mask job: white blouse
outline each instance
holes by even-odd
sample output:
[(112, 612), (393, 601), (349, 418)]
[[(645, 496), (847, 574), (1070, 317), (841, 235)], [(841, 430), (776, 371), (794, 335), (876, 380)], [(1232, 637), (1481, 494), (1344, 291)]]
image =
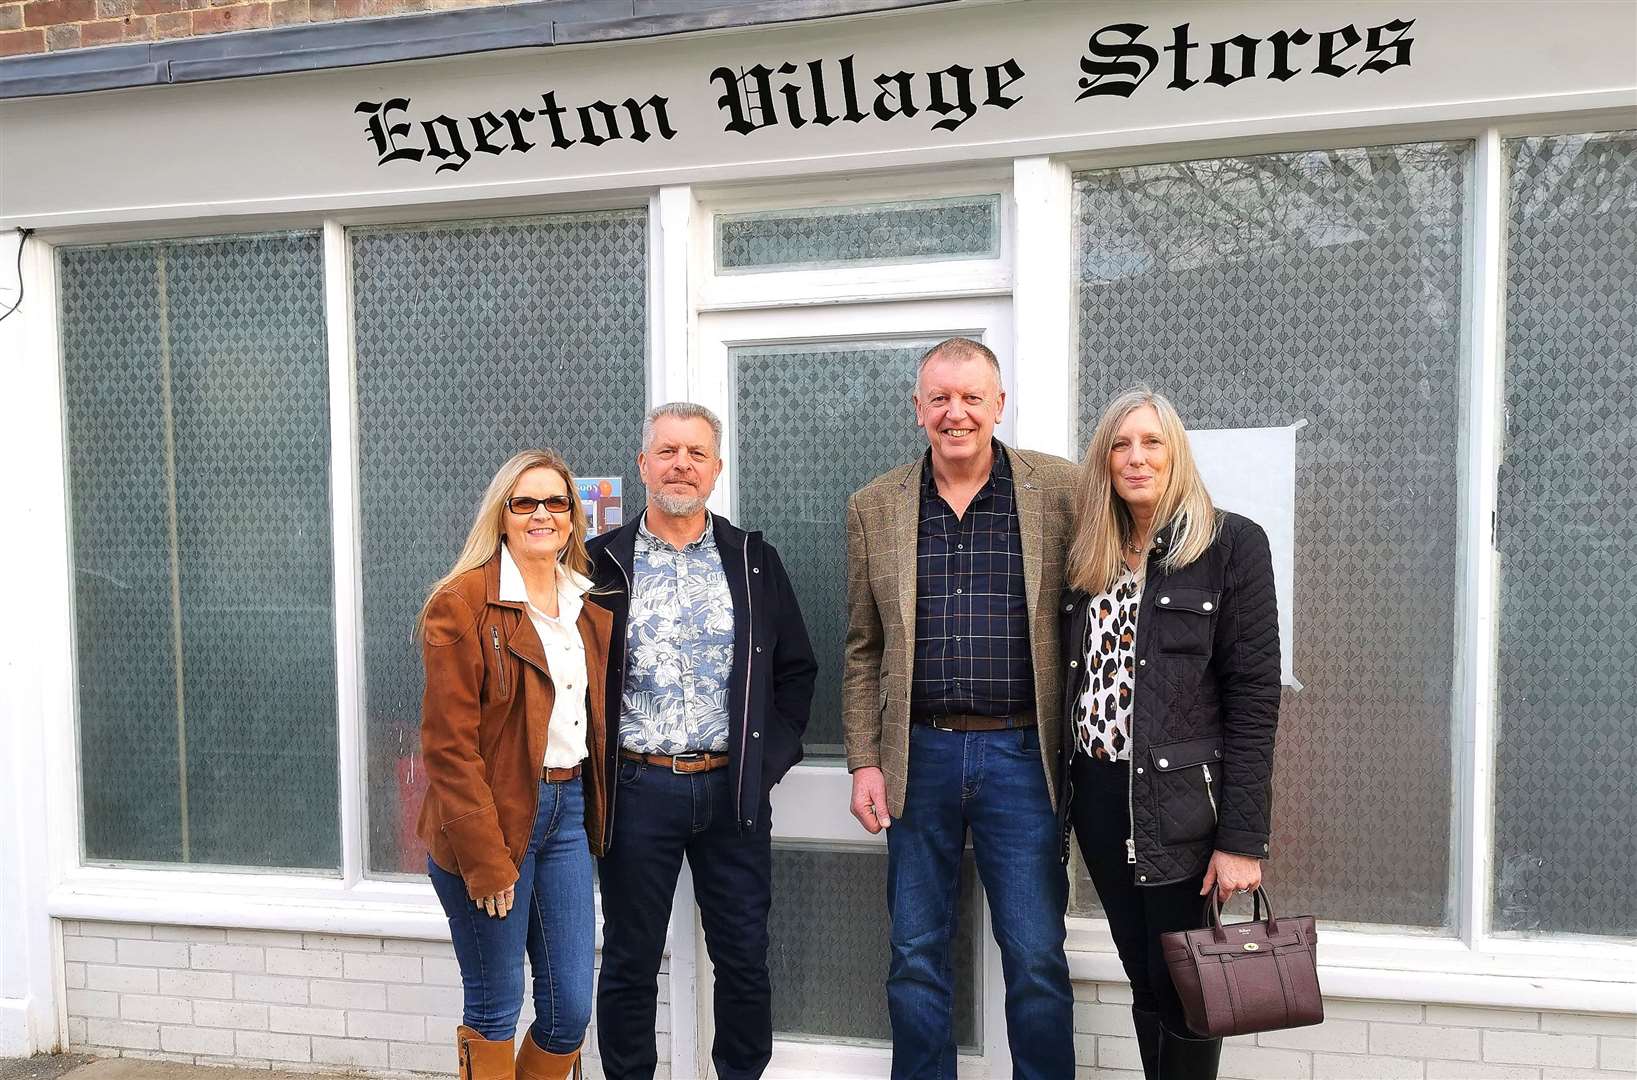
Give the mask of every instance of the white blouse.
[(542, 643), (555, 691), (543, 766), (550, 768), (570, 768), (581, 763), (587, 756), (587, 675), (584, 645), (576, 623), (591, 582), (565, 567), (558, 566), (558, 617), (552, 617), (530, 603), (524, 579), (505, 543), (501, 544), (499, 600), (523, 603)]

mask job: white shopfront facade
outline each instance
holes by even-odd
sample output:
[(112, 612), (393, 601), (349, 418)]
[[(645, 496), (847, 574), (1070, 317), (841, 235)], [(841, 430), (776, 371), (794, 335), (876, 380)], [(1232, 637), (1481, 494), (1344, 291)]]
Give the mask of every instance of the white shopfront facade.
[[(793, 568), (824, 667), (807, 759), (777, 791), (774, 962), (780, 1076), (886, 1075), (884, 848), (851, 821), (839, 739), (841, 497), (914, 450), (910, 357), (954, 332), (984, 339), (1002, 358), (1009, 442), (1077, 458), (1088, 420), (1115, 387), (1150, 381), (1199, 429), (1295, 429), (1292, 541), (1291, 668), (1276, 787), (1274, 895), (1321, 916), (1326, 1025), (1229, 1046), (1226, 1076), (1630, 1076), (1637, 1025), (1634, 803), (1637, 713), (1630, 534), (1637, 370), (1637, 8), (1628, 3), (1063, 3), (1017, 0), (756, 29), (0, 103), (0, 226), (35, 230), (21, 253), (23, 304), (0, 327), (10, 592), (0, 778), (0, 1052), (66, 1048), (193, 1059), (451, 1071), (458, 1000), (443, 914), (414, 864), (416, 658), (404, 614), (446, 561), (480, 483), (517, 446), (559, 445), (582, 476), (623, 476), (628, 507), (639, 505), (635, 423), (649, 404), (688, 398), (715, 407), (729, 427), (715, 510), (768, 533)], [(1137, 1069), (1112, 946), (1088, 885), (1077, 880), (1069, 931), (1082, 1072)], [(662, 987), (660, 1053), (674, 1078), (706, 1075), (711, 979), (684, 880)], [(999, 968), (980, 891), (968, 897), (960, 956), (962, 1076), (1009, 1077)], [(0, 236), (0, 311), (16, 299), (17, 233)]]

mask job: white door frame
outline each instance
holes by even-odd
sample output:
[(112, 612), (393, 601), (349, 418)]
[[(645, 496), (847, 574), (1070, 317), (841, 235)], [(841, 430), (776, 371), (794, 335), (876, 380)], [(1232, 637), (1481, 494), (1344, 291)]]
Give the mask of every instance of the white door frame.
[[(731, 350), (744, 346), (907, 339), (934, 340), (957, 335), (977, 338), (994, 350), (1001, 364), (1003, 388), (1011, 397), (1017, 384), (1011, 298), (1001, 295), (850, 304), (699, 312), (694, 363), (690, 365), (687, 382), (689, 398), (716, 411), (724, 423), (724, 474), (709, 503), (712, 511), (733, 518), (737, 508), (737, 423)], [(831, 848), (883, 850), (886, 837), (866, 833), (849, 814), (850, 777), (841, 762), (833, 760), (796, 766), (773, 793), (774, 839), (819, 843)], [(778, 1039), (767, 1076), (781, 1078), (885, 1077), (890, 1064), (890, 1050), (879, 1046)], [(958, 1071), (961, 1078), (996, 1080), (1010, 1076), (998, 948), (988, 930), (988, 908), (980, 887), (978, 917), (984, 925), (981, 994), (984, 1055), (961, 1058)], [(710, 979), (701, 935), (696, 934), (701, 1069), (708, 1069)], [(1008, 404), (996, 434), (1005, 441), (1014, 441), (1012, 407)], [(907, 398), (903, 404), (903, 424), (913, 426), (913, 406)]]

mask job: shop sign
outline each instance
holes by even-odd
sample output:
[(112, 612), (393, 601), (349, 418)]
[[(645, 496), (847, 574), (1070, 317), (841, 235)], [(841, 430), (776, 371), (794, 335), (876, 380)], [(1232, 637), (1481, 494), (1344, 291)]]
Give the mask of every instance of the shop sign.
[[(932, 131), (955, 132), (983, 110), (1009, 111), (1034, 93), (1028, 73), (1015, 55), (976, 67), (953, 62), (931, 71), (860, 71), (855, 53), (839, 57), (785, 58), (712, 68), (702, 81), (701, 93), (712, 94), (721, 132), (749, 137), (773, 129), (828, 129), (836, 125), (916, 124)], [(1375, 25), (1345, 24), (1311, 32), (1301, 26), (1211, 40), (1199, 38), (1190, 22), (1177, 23), (1163, 33), (1163, 46), (1151, 26), (1134, 22), (1111, 23), (1092, 31), (1079, 62), (1078, 94), (1070, 101), (1050, 101), (1052, 108), (1133, 96), (1161, 68), (1171, 75), (1160, 91), (1187, 92), (1202, 85), (1221, 88), (1256, 79), (1287, 83), (1301, 76), (1336, 79), (1383, 76), (1411, 67), (1415, 18), (1394, 18)], [(567, 149), (579, 145), (596, 148), (624, 140), (670, 142), (690, 134), (673, 116), (672, 99), (648, 88), (618, 101), (564, 102), (555, 87), (527, 100), (469, 115), (418, 115), (411, 95), (357, 101), (353, 111), (367, 117), (363, 132), (379, 167), (423, 167), (438, 173), (462, 171), (476, 156)]]

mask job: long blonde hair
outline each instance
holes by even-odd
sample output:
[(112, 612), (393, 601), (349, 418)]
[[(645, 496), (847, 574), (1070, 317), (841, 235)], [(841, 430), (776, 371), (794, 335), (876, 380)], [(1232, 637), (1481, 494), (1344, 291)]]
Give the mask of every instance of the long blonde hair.
[(484, 565), (496, 554), (503, 535), (503, 515), (507, 513), (506, 502), (523, 475), (531, 469), (543, 467), (553, 470), (563, 478), (570, 501), (570, 536), (560, 556), (563, 566), (588, 577), (592, 566), (585, 542), (588, 527), (583, 507), (576, 490), (576, 482), (568, 466), (561, 456), (549, 449), (532, 449), (516, 454), (501, 466), (485, 489), (463, 547), (452, 568), (433, 584), (416, 620), (416, 634), (421, 632), (432, 598), (464, 573)]
[(1166, 489), (1161, 493), (1154, 518), (1154, 532), (1172, 525), (1171, 543), (1160, 564), (1168, 573), (1188, 565), (1200, 557), (1216, 538), (1217, 513), (1196, 465), (1182, 420), (1167, 397), (1140, 385), (1118, 394), (1105, 408), (1086, 449), (1076, 510), (1076, 531), (1068, 553), (1067, 580), (1072, 587), (1094, 595), (1110, 590), (1124, 568), (1123, 549), (1131, 538), (1134, 525), (1129, 509), (1114, 489), (1108, 461), (1118, 428), (1132, 412), (1145, 406), (1154, 408), (1169, 453), (1170, 473)]

